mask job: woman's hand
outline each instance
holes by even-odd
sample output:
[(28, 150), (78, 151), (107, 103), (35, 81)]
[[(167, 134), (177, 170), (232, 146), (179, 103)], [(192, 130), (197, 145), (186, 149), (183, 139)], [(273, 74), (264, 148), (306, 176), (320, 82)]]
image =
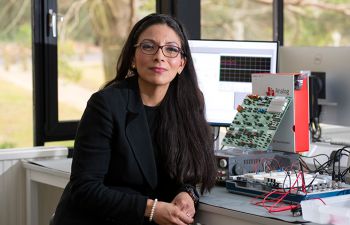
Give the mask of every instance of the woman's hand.
[(194, 217), (195, 213), (195, 206), (193, 200), (190, 195), (186, 192), (181, 192), (177, 195), (176, 195), (172, 202), (174, 204), (179, 207), (181, 211), (182, 211), (188, 216), (192, 218)]
[[(187, 201), (187, 197), (186, 200), (182, 200), (184, 196), (177, 198), (180, 195), (176, 196), (172, 203), (162, 202), (158, 202), (155, 209), (153, 217), (153, 219), (157, 224), (162, 225), (185, 225), (190, 224), (194, 222), (193, 218), (194, 212), (194, 205), (192, 210), (190, 215), (188, 211), (188, 215), (187, 216), (187, 211), (180, 208), (180, 204), (185, 208), (191, 208), (191, 207), (187, 206), (188, 205)], [(189, 197), (192, 202), (193, 202), (191, 198), (192, 197)], [(178, 203), (175, 204), (174, 201)]]

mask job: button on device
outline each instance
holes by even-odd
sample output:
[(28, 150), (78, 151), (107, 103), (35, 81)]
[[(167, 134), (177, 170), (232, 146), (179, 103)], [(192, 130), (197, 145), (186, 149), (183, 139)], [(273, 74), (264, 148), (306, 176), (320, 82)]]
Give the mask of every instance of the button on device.
[(225, 159), (220, 159), (219, 162), (219, 166), (222, 168), (226, 168), (228, 164), (227, 160)]

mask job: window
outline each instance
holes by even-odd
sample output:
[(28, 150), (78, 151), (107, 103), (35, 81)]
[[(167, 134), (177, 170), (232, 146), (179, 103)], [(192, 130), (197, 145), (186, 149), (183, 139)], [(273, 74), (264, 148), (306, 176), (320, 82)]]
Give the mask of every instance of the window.
[(156, 4), (155, 0), (121, 1), (81, 1), (67, 0), (45, 1), (33, 0), (34, 18), (34, 40), (35, 58), (34, 67), (35, 103), (36, 107), (35, 112), (35, 145), (41, 145), (48, 142), (74, 139), (78, 122), (86, 105), (88, 98), (108, 81), (114, 77), (117, 59), (122, 46), (133, 24), (145, 15), (155, 11)]
[[(117, 57), (121, 46), (130, 28), (138, 19), (151, 12), (158, 12), (170, 14), (175, 16), (184, 23), (191, 39), (214, 39), (268, 41), (280, 39), (280, 43), (287, 46), (304, 46), (308, 45), (319, 46), (342, 46), (349, 45), (349, 22), (346, 17), (350, 7), (350, 0), (283, 1), (275, 0), (264, 1), (248, 0), (239, 0), (235, 1), (227, 0), (135, 0), (101, 1), (47, 0), (32, 0), (34, 30), (33, 35), (33, 44), (34, 97), (34, 145), (41, 145), (45, 142), (49, 142), (61, 140), (73, 140), (80, 116), (90, 95), (97, 90), (108, 80), (114, 76)], [(7, 25), (13, 29), (18, 26), (18, 32), (28, 32), (26, 40), (30, 42), (30, 29), (20, 28), (24, 19), (18, 18), (26, 18), (29, 25), (30, 15), (28, 1), (21, 0), (17, 1), (1, 1), (0, 43), (2, 55), (4, 43), (17, 39), (13, 36), (7, 37), (3, 35)], [(22, 113), (20, 118), (30, 122), (32, 117), (30, 110)], [(9, 134), (0, 134), (0, 143), (10, 140), (10, 132), (5, 131)], [(0, 94), (0, 106), (9, 104), (2, 99), (10, 99)], [(31, 128), (20, 132), (25, 132), (28, 139), (32, 138)], [(28, 102), (30, 107), (31, 99), (19, 103), (22, 110)], [(6, 59), (0, 54), (0, 67), (4, 65)], [(55, 15), (55, 24), (57, 28), (53, 29), (51, 20)], [(30, 48), (27, 49), (23, 55), (31, 54)], [(13, 128), (18, 132), (24, 125), (21, 121), (20, 128)], [(0, 120), (6, 117), (6, 113), (0, 115)], [(53, 38), (53, 31), (57, 32), (57, 36)], [(16, 90), (16, 94), (25, 88)], [(28, 11), (22, 10), (25, 5)], [(29, 68), (28, 77), (32, 73)], [(31, 92), (27, 92), (27, 96), (31, 96)], [(5, 89), (11, 86), (5, 84)]]
[(99, 89), (105, 83), (115, 77), (117, 59), (127, 35), (135, 22), (140, 18), (150, 13), (155, 11), (155, 3), (151, 1), (138, 1), (138, 5), (132, 5), (127, 1), (85, 1), (81, 2), (73, 0), (66, 0), (64, 1), (58, 1), (57, 25), (58, 67), (58, 113), (59, 121), (68, 120), (76, 120), (80, 119), (82, 113), (91, 94)]
[(32, 63), (31, 58), (32, 54), (31, 45), (31, 34), (30, 1), (26, 0), (17, 0), (15, 1), (0, 1), (0, 110), (0, 148), (24, 147), (33, 145), (33, 116), (32, 112), (33, 108), (32, 93)]
[(238, 0), (234, 1), (230, 0), (224, 0), (220, 1), (212, 0), (201, 0), (201, 39), (214, 39), (237, 40), (260, 40), (271, 41), (273, 38), (272, 20), (273, 16), (272, 11), (272, 2), (264, 1), (242, 0)]
[(285, 1), (284, 6), (285, 42), (285, 46), (318, 46), (322, 47), (329, 46), (350, 46), (350, 22), (349, 18), (350, 4), (350, 0), (319, 0), (317, 1)]

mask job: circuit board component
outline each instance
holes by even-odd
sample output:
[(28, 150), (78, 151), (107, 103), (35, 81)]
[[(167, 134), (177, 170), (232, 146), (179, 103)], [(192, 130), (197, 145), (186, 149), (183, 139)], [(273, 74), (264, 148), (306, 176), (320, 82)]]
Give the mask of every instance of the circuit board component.
[(283, 96), (269, 96), (247, 95), (242, 104), (237, 107), (237, 113), (226, 134), (222, 142), (224, 146), (229, 146), (267, 151), (269, 147), (281, 121), (291, 102), (291, 98)]

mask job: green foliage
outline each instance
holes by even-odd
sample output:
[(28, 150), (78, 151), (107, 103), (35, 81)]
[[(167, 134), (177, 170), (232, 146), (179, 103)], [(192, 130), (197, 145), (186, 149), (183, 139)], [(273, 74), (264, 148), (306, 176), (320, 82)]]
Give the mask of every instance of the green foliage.
[(23, 23), (10, 32), (4, 33), (0, 33), (0, 42), (14, 42), (21, 45), (28, 47), (32, 46), (31, 45), (31, 27), (29, 23)]
[(349, 0), (323, 0), (323, 2), (328, 3), (333, 3), (338, 4), (341, 3), (339, 4), (349, 3)]
[(71, 81), (76, 82), (80, 80), (82, 75), (82, 70), (73, 66), (66, 60), (60, 59), (59, 57), (58, 62), (58, 66), (59, 76), (60, 76)]
[[(95, 29), (91, 29), (91, 17), (89, 14), (91, 10), (89, 8), (89, 3), (87, 2), (86, 4), (82, 5), (80, 9), (77, 13), (73, 18), (65, 18), (65, 19), (70, 21), (65, 21), (64, 25), (65, 33), (64, 41), (70, 41), (74, 40), (75, 41), (82, 42), (95, 43), (98, 38), (98, 34), (93, 30)], [(64, 12), (70, 8), (66, 8), (68, 9), (60, 9)], [(59, 29), (58, 35), (60, 35), (60, 31)], [(60, 25), (60, 21), (58, 24)]]
[(76, 48), (75, 47), (76, 43), (75, 42), (71, 40), (66, 40), (68, 41), (61, 42), (61, 41), (57, 44), (59, 45), (58, 52), (59, 50), (58, 64), (58, 72), (60, 77), (67, 79), (71, 81), (76, 82), (80, 80), (82, 75), (82, 70), (76, 67), (73, 66), (71, 62), (73, 57), (77, 55), (75, 50)]
[(146, 12), (150, 12), (148, 13), (154, 12), (156, 2), (155, 4), (155, 0), (140, 0), (140, 6), (139, 11)]
[(272, 6), (269, 4), (253, 1), (241, 0), (236, 1), (228, 0), (219, 1), (215, 0), (204, 0), (201, 2), (202, 8), (202, 19), (201, 23), (202, 25), (201, 30), (202, 34), (202, 38), (217, 39), (251, 40), (272, 40)]
[(74, 48), (75, 50), (75, 45), (76, 43), (72, 40), (67, 40), (63, 41), (58, 41), (58, 50), (59, 58), (62, 57), (66, 58), (70, 56), (74, 56), (75, 53)]
[(0, 85), (0, 110), (0, 131), (1, 129), (0, 138), (0, 142), (1, 148), (24, 147), (33, 146), (33, 132), (32, 109), (32, 99), (31, 92), (3, 80), (1, 80)]
[(32, 32), (31, 29), (31, 25), (28, 23), (24, 23), (19, 26), (17, 32), (14, 33), (12, 41), (19, 43), (23, 43), (27, 46), (30, 46), (31, 44), (31, 36)]
[(23, 37), (28, 39), (30, 44), (30, 40), (31, 6), (30, 1), (26, 0), (18, 0), (14, 1), (0, 0), (0, 40), (3, 41), (13, 41), (11, 42), (23, 41)]
[(16, 147), (15, 143), (9, 142), (2, 142), (4, 143), (0, 143), (0, 149), (12, 148)]
[[(284, 37), (285, 45), (314, 46), (323, 46), (346, 45), (350, 45), (350, 21), (347, 13), (350, 9), (349, 0), (320, 0), (313, 5), (304, 5), (300, 4), (296, 1), (286, 1), (284, 7)], [(273, 35), (272, 24), (272, 4), (266, 1), (242, 0), (233, 1), (231, 0), (201, 0), (201, 26), (202, 38), (217, 39), (229, 39), (260, 40), (272, 40)]]
[[(293, 7), (291, 8), (287, 7), (285, 12), (285, 45), (304, 46), (327, 46), (348, 45), (350, 42), (350, 22), (345, 14), (340, 11), (330, 8), (304, 7), (297, 10)], [(344, 1), (328, 1), (328, 3), (339, 3)], [(338, 44), (337, 38), (341, 41)]]

